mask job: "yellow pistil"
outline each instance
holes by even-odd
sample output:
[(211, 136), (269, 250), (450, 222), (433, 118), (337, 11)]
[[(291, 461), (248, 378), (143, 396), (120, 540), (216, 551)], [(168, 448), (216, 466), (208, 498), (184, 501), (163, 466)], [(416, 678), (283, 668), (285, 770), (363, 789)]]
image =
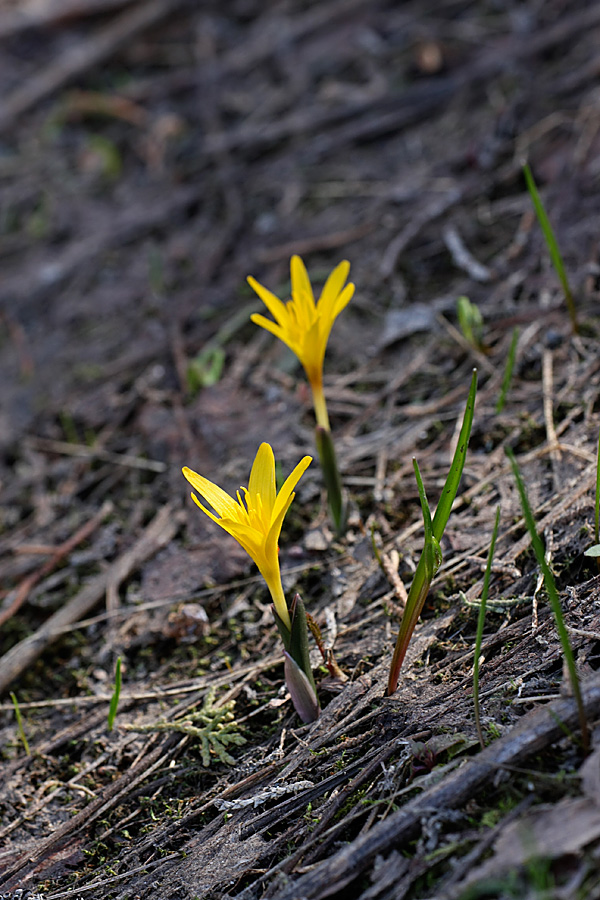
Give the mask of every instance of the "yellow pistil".
[(200, 495), (215, 510), (216, 515), (204, 506), (193, 492), (191, 496), (200, 509), (234, 538), (253, 559), (268, 586), (277, 614), (287, 628), (291, 630), (291, 622), (282, 586), (278, 554), (278, 542), (284, 518), (295, 495), (293, 490), (313, 458), (305, 456), (289, 475), (279, 492), (276, 492), (274, 452), (268, 443), (261, 443), (251, 469), (248, 488), (241, 487), (234, 498), (212, 482), (188, 468), (183, 468), (183, 475)]
[(349, 261), (342, 261), (329, 275), (317, 303), (315, 299), (309, 277), (303, 262), (298, 255), (290, 259), (292, 298), (286, 304), (249, 275), (248, 282), (265, 304), (275, 321), (271, 320), (260, 314), (252, 314), (252, 321), (269, 331), (283, 341), (297, 356), (304, 368), (311, 387), (317, 423), (329, 431), (329, 423), (322, 382), (325, 351), (331, 329), (336, 318), (346, 306), (354, 294), (355, 287), (353, 283), (346, 284), (350, 268)]

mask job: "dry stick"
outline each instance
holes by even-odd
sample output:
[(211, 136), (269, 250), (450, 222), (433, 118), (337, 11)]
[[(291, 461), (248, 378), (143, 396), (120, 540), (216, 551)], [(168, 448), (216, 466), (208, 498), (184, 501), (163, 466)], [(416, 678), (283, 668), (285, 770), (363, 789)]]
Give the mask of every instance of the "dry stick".
[(165, 463), (157, 460), (149, 460), (143, 457), (134, 456), (130, 454), (121, 454), (108, 451), (99, 446), (92, 446), (75, 444), (68, 442), (34, 437), (30, 437), (25, 439), (28, 445), (45, 452), (65, 455), (92, 460), (98, 460), (131, 468), (160, 473), (164, 472), (167, 467)]
[(553, 466), (560, 458), (560, 447), (554, 423), (553, 412), (553, 398), (554, 394), (553, 383), (553, 359), (551, 350), (545, 348), (543, 352), (542, 369), (543, 399), (543, 410), (547, 439), (550, 448), (550, 453)]
[[(401, 809), (322, 863), (278, 893), (278, 900), (294, 900), (298, 897), (309, 899), (327, 897), (341, 890), (367, 868), (379, 853), (385, 853), (411, 839), (418, 833), (422, 820), (431, 810), (456, 808), (471, 799), (503, 766), (520, 764), (529, 756), (538, 752), (564, 735), (564, 728), (570, 729), (578, 723), (578, 710), (574, 699), (561, 699), (527, 713), (510, 733), (489, 746), (475, 757), (468, 759), (439, 783), (408, 803)], [(584, 706), (588, 716), (592, 717), (600, 711), (600, 677), (593, 676), (583, 693)]]
[(415, 239), (422, 229), (439, 218), (453, 206), (460, 202), (463, 198), (463, 191), (454, 186), (440, 197), (436, 197), (427, 205), (416, 213), (396, 236), (392, 240), (387, 247), (380, 264), (379, 272), (383, 279), (389, 278), (395, 270), (399, 257), (409, 244)]
[(324, 29), (332, 26), (340, 18), (346, 21), (349, 14), (359, 10), (362, 6), (373, 8), (373, 0), (333, 0), (333, 2), (313, 4), (303, 13), (293, 17), (286, 15), (280, 17), (273, 30), (273, 10), (267, 7), (264, 15), (260, 18), (248, 29), (242, 42), (223, 54), (219, 60), (210, 62), (206, 65), (216, 70), (214, 74), (222, 80), (226, 75), (241, 74), (256, 67), (266, 60), (277, 56), (289, 46), (294, 46), (313, 33), (321, 33)]
[(36, 632), (13, 647), (0, 660), (0, 692), (4, 691), (8, 685), (30, 665), (61, 633), (64, 627), (77, 621), (88, 613), (104, 596), (108, 586), (117, 578), (126, 578), (138, 569), (140, 565), (169, 543), (178, 531), (180, 522), (170, 505), (166, 505), (157, 514), (140, 537), (138, 541), (105, 571), (94, 578), (73, 598), (63, 607), (50, 617)]
[(284, 244), (268, 248), (257, 253), (257, 259), (262, 263), (271, 263), (287, 259), (294, 254), (304, 256), (322, 250), (336, 249), (361, 239), (381, 226), (379, 221), (368, 221), (355, 227), (302, 239), (298, 239)]
[(47, 576), (60, 562), (72, 552), (75, 547), (90, 536), (100, 524), (113, 510), (113, 505), (111, 501), (106, 501), (96, 515), (82, 526), (67, 540), (57, 547), (51, 550), (51, 557), (36, 571), (23, 580), (16, 590), (16, 595), (8, 608), (0, 610), (0, 627), (17, 612), (26, 600), (34, 586), (43, 578)]
[[(133, 766), (123, 775), (104, 787), (102, 795), (96, 799), (70, 819), (57, 828), (50, 837), (42, 841), (22, 859), (11, 866), (0, 875), (0, 885), (5, 887), (22, 885), (24, 873), (34, 868), (40, 860), (46, 857), (58, 846), (68, 839), (72, 839), (75, 834), (86, 829), (89, 824), (101, 816), (106, 816), (108, 812), (122, 800), (128, 796), (134, 787), (140, 783), (172, 757), (175, 751), (186, 739), (178, 742), (170, 736), (166, 741), (162, 742), (144, 757), (138, 764)], [(18, 876), (21, 881), (15, 883), (13, 879)]]
[(184, 0), (148, 0), (117, 18), (107, 26), (93, 35), (88, 39), (79, 41), (68, 51), (54, 60), (50, 66), (36, 73), (5, 100), (0, 111), (0, 132), (7, 132), (19, 117), (75, 78), (111, 57), (121, 46), (129, 41), (139, 32), (155, 24), (183, 4)]
[(45, 26), (59, 24), (68, 19), (83, 18), (132, 4), (132, 0), (48, 0), (40, 5), (39, 0), (31, 0), (27, 3), (22, 0), (21, 4), (0, 15), (0, 38), (5, 38), (26, 30), (43, 28)]

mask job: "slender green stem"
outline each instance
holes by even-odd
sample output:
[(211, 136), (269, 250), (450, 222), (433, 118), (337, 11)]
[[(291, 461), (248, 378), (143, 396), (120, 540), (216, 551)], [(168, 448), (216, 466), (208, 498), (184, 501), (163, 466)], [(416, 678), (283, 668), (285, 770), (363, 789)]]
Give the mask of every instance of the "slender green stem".
[(519, 330), (517, 326), (513, 330), (511, 342), (509, 349), (502, 381), (499, 397), (496, 406), (496, 413), (502, 412), (505, 404), (508, 391), (512, 378), (516, 356), (516, 352), (519, 334)]
[(317, 424), (327, 431), (330, 431), (330, 427), (326, 401), (321, 378), (314, 379), (310, 382), (313, 399), (313, 405)]
[(433, 535), (440, 542), (445, 530), (458, 489), (464, 467), (472, 425), (477, 387), (477, 370), (473, 369), (472, 378), (461, 429), (452, 463), (433, 519)]
[(487, 562), (479, 609), (475, 646), (473, 674), (473, 689), (475, 720), (477, 732), (482, 750), (486, 748), (481, 726), (480, 713), (479, 684), (479, 663), (482, 641), (491, 572), (500, 519), (500, 506), (497, 506), (495, 521)]
[(596, 544), (600, 543), (600, 431), (599, 434), (597, 456), (597, 468), (596, 479), (595, 502), (594, 535)]
[(483, 335), (483, 317), (478, 307), (470, 301), (468, 297), (464, 296), (460, 296), (457, 301), (457, 314), (459, 325), (464, 337), (476, 350), (484, 350)]
[(546, 589), (555, 621), (570, 679), (574, 696), (577, 704), (584, 752), (587, 756), (590, 746), (589, 732), (581, 692), (579, 678), (567, 629), (564, 620), (560, 600), (552, 572), (546, 560), (542, 541), (536, 529), (536, 524), (529, 503), (525, 486), (512, 450), (506, 449), (517, 485), (526, 524), (531, 537), (531, 541), (538, 563), (543, 574)]
[(116, 662), (115, 683), (113, 694), (110, 703), (108, 717), (108, 731), (112, 731), (117, 712), (118, 705), (120, 697), (121, 687), (122, 682), (121, 675), (121, 657), (118, 657)]
[(14, 692), (10, 692), (10, 696), (14, 707), (16, 720), (20, 738), (25, 750), (27, 756), (31, 755), (27, 738), (25, 732), (21, 713), (17, 698)]
[(400, 672), (413, 631), (420, 615), (432, 580), (441, 562), (441, 553), (440, 544), (459, 486), (465, 461), (472, 424), (477, 386), (477, 374), (474, 370), (458, 442), (445, 484), (432, 521), (427, 500), (416, 460), (414, 464), (424, 520), (425, 534), (424, 547), (410, 588), (398, 635), (390, 668), (387, 691), (388, 696), (394, 693), (397, 687)]
[(315, 439), (318, 453), (320, 460), (328, 498), (328, 502), (332, 518), (338, 535), (343, 534), (345, 527), (346, 513), (343, 495), (342, 483), (331, 432), (318, 424), (315, 430)]
[(538, 191), (529, 165), (526, 162), (523, 166), (523, 172), (539, 223), (549, 250), (552, 262), (562, 287), (564, 293), (572, 328), (574, 334), (578, 333), (578, 323), (575, 303), (558, 243), (553, 229)]
[(320, 709), (309, 655), (307, 614), (301, 596), (296, 593), (290, 609), (291, 621), (291, 630), (287, 629), (273, 606), (274, 617), (284, 645), (284, 667), (286, 683), (296, 710), (302, 720), (306, 723), (314, 721), (318, 718)]

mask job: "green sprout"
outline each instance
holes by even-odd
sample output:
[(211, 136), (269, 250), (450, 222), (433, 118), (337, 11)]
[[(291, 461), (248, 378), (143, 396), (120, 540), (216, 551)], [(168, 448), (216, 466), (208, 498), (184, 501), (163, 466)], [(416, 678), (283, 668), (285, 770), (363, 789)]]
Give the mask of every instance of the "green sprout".
[(28, 741), (25, 732), (21, 713), (17, 698), (13, 691), (9, 693), (14, 707), (16, 720), (20, 738), (25, 750), (27, 756), (31, 755)]
[(322, 469), (331, 515), (338, 535), (343, 533), (347, 518), (340, 472), (337, 462), (334, 444), (331, 431), (318, 424), (315, 429), (315, 441)]
[(577, 704), (584, 752), (587, 756), (590, 746), (589, 733), (574, 656), (562, 612), (560, 601), (553, 574), (545, 557), (542, 541), (536, 529), (536, 524), (529, 503), (525, 485), (521, 476), (514, 454), (511, 449), (507, 448), (506, 452), (510, 462), (517, 485), (526, 524), (531, 538), (531, 542), (539, 565), (543, 575), (545, 585), (568, 670), (574, 696)]
[(458, 489), (464, 467), (473, 418), (477, 384), (477, 371), (473, 370), (472, 380), (456, 449), (441, 496), (432, 521), (427, 500), (416, 460), (414, 464), (424, 520), (425, 538), (424, 547), (411, 585), (400, 627), (390, 669), (387, 692), (388, 697), (396, 691), (400, 672), (411, 637), (421, 612), (432, 581), (441, 563), (440, 542), (444, 533)]
[(116, 664), (114, 691), (110, 703), (108, 717), (108, 732), (112, 731), (117, 711), (120, 695), (122, 681), (121, 676), (121, 657), (118, 657)]
[(500, 505), (496, 512), (495, 522), (485, 572), (478, 617), (474, 656), (473, 679), (473, 690), (475, 722), (481, 748), (485, 750), (485, 742), (481, 726), (480, 713), (479, 684), (479, 665), (489, 586), (492, 566), (500, 519)]
[(231, 316), (228, 320), (218, 331), (188, 363), (185, 376), (189, 393), (194, 397), (203, 388), (214, 386), (220, 381), (224, 369), (226, 358), (225, 348), (239, 330), (246, 326), (249, 312), (255, 309), (256, 303), (246, 304), (238, 313)]
[(597, 465), (596, 480), (595, 503), (595, 516), (594, 533), (596, 544), (600, 543), (600, 431), (599, 434), (597, 453)]
[(221, 346), (208, 345), (189, 362), (186, 374), (188, 391), (194, 396), (203, 388), (213, 386), (218, 383), (221, 377), (225, 361), (225, 352)]
[(600, 480), (600, 432), (599, 434), (597, 453), (596, 487), (595, 492), (594, 538), (596, 543), (586, 550), (584, 554), (589, 557), (597, 558), (599, 567), (600, 567)]
[(484, 349), (483, 336), (483, 317), (478, 307), (470, 301), (468, 297), (464, 296), (460, 296), (457, 300), (457, 314), (459, 326), (466, 340), (476, 349), (480, 351)]
[(574, 298), (570, 287), (561, 253), (553, 229), (538, 191), (529, 165), (526, 162), (523, 166), (523, 172), (539, 223), (551, 256), (552, 263), (559, 279), (565, 296), (573, 333), (578, 333), (578, 323)]
[(508, 391), (512, 378), (516, 357), (517, 344), (518, 344), (519, 331), (518, 327), (514, 327), (512, 335), (511, 342), (508, 353), (499, 396), (496, 406), (496, 412), (501, 413), (504, 408)]

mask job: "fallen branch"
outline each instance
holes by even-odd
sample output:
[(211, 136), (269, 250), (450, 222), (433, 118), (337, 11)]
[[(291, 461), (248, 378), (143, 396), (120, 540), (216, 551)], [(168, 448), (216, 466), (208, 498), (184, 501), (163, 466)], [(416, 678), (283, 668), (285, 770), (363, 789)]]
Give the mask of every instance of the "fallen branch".
[(108, 59), (123, 45), (132, 39), (135, 35), (160, 21), (182, 4), (183, 0), (149, 0), (124, 13), (104, 28), (86, 39), (79, 41), (68, 51), (54, 60), (51, 65), (37, 72), (6, 98), (0, 111), (0, 132), (7, 132), (22, 115), (77, 77)]
[(4, 691), (10, 683), (38, 658), (51, 643), (59, 637), (65, 626), (71, 625), (89, 613), (92, 608), (103, 598), (110, 584), (130, 576), (143, 563), (171, 541), (179, 529), (179, 520), (171, 506), (167, 505), (160, 510), (134, 545), (102, 573), (93, 579), (74, 597), (63, 607), (51, 616), (37, 631), (13, 647), (0, 660), (0, 692)]
[(111, 501), (106, 501), (96, 515), (79, 528), (73, 535), (59, 546), (52, 550), (50, 558), (37, 570), (24, 579), (16, 590), (15, 595), (9, 606), (0, 610), (0, 627), (14, 615), (21, 607), (36, 584), (45, 577), (66, 557), (72, 552), (75, 547), (89, 537), (100, 524), (113, 510), (113, 505)]
[[(377, 854), (387, 853), (414, 838), (421, 828), (422, 821), (432, 810), (456, 808), (469, 800), (504, 766), (520, 765), (529, 756), (541, 750), (564, 735), (564, 728), (570, 729), (577, 725), (578, 717), (577, 705), (572, 698), (558, 700), (528, 713), (510, 733), (489, 746), (475, 757), (467, 760), (438, 784), (426, 791), (389, 817), (296, 880), (277, 895), (279, 900), (294, 900), (300, 896), (307, 899), (328, 897), (340, 891), (363, 872), (374, 860)], [(595, 676), (588, 684), (583, 693), (583, 700), (586, 713), (590, 718), (600, 712), (600, 677)]]
[(40, 28), (51, 25), (55, 25), (68, 19), (71, 20), (101, 14), (131, 4), (133, 0), (47, 0), (41, 3), (37, 0), (30, 0), (30, 2), (22, 2), (11, 9), (0, 14), (0, 39), (12, 36), (21, 32), (36, 28)]
[(176, 748), (183, 742), (175, 737), (169, 736), (141, 758), (139, 762), (106, 786), (101, 795), (70, 819), (59, 826), (48, 838), (44, 839), (24, 857), (5, 869), (0, 875), (0, 883), (1, 887), (22, 886), (25, 882), (26, 874), (64, 842), (88, 827), (90, 823), (102, 816), (106, 816), (118, 803), (129, 795), (134, 788), (173, 757)]

